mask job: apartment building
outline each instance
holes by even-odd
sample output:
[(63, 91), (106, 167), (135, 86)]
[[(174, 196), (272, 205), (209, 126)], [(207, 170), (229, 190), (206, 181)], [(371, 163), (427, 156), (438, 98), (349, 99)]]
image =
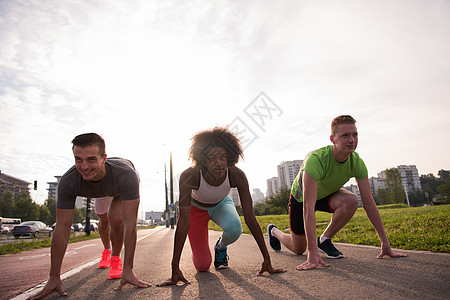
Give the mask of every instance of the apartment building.
[(13, 192), (14, 196), (14, 199), (16, 199), (24, 192), (29, 191), (29, 186), (31, 183), (4, 173), (3, 174), (0, 170), (0, 193), (2, 196), (5, 191), (9, 191)]
[(279, 165), (277, 167), (280, 188), (290, 188), (302, 165), (303, 161), (304, 160), (295, 160), (293, 161), (284, 161)]
[(280, 188), (280, 184), (279, 179), (278, 177), (273, 177), (267, 180), (267, 190), (266, 195), (269, 197), (273, 196), (277, 193)]

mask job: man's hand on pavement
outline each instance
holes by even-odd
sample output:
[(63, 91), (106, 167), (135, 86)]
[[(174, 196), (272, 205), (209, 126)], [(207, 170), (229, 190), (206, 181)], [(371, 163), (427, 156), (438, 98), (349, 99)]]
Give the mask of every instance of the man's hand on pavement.
[(36, 294), (26, 299), (28, 300), (32, 300), (44, 298), (46, 296), (54, 292), (56, 292), (61, 296), (67, 296), (67, 292), (66, 294), (62, 289), (62, 283), (60, 278), (59, 276), (57, 277), (50, 277), (46, 284), (42, 290)]
[(325, 263), (322, 259), (318, 253), (317, 254), (313, 254), (313, 256), (310, 252), (306, 261), (300, 265), (296, 267), (296, 270), (307, 270), (311, 269), (316, 268), (319, 264), (326, 267), (329, 267), (330, 265)]
[(377, 257), (377, 259), (380, 259), (384, 257), (384, 256), (388, 256), (392, 258), (404, 257), (408, 256), (406, 254), (397, 252), (393, 252), (392, 248), (390, 246), (388, 247), (382, 247), (380, 254)]

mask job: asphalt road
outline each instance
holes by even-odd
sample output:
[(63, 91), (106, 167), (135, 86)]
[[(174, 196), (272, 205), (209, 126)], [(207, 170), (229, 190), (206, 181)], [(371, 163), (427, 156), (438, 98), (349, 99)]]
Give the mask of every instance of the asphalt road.
[[(242, 235), (238, 241), (229, 247), (228, 252), (230, 259), (228, 269), (217, 271), (212, 267), (209, 272), (197, 272), (192, 264), (189, 243), (186, 243), (181, 260), (181, 269), (191, 284), (166, 287), (155, 287), (156, 283), (164, 281), (171, 276), (171, 261), (174, 229), (162, 227), (149, 230), (139, 230), (135, 261), (135, 271), (139, 279), (152, 283), (151, 287), (140, 289), (127, 285), (120, 291), (113, 291), (119, 284), (118, 280), (107, 280), (108, 270), (97, 269), (98, 258), (88, 258), (81, 262), (75, 271), (71, 271), (65, 265), (69, 264), (70, 254), (64, 262), (64, 271), (63, 287), (69, 299), (236, 299), (449, 299), (450, 291), (450, 254), (445, 254), (417, 251), (405, 251), (409, 257), (393, 259), (376, 259), (380, 249), (373, 247), (336, 244), (346, 257), (338, 260), (324, 259), (331, 267), (323, 267), (307, 271), (296, 271), (295, 267), (306, 259), (305, 255), (294, 255), (284, 248), (279, 253), (270, 250), (273, 267), (289, 269), (286, 273), (261, 276), (256, 276), (262, 261), (262, 257), (254, 240), (251, 235)], [(25, 299), (27, 295), (36, 293), (38, 289), (21, 288), (14, 299)], [(100, 253), (96, 247), (89, 246), (77, 250), (81, 254), (93, 250), (94, 256)], [(210, 231), (211, 250), (221, 233)], [(41, 282), (47, 280), (48, 270), (46, 274), (39, 275)], [(60, 298), (56, 293), (45, 299), (56, 299)], [(6, 259), (0, 257), (0, 265), (6, 264)], [(7, 293), (2, 291), (0, 298), (7, 299), (2, 297)], [(0, 282), (4, 282), (5, 278), (0, 276)], [(49, 262), (47, 249), (46, 261)], [(7, 259), (14, 259), (14, 254)], [(72, 244), (74, 248), (81, 245)]]

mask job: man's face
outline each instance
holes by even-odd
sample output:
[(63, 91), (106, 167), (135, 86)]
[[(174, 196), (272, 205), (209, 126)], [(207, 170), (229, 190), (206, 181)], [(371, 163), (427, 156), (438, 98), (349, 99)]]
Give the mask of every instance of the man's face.
[(75, 164), (76, 168), (82, 176), (84, 180), (97, 181), (103, 178), (105, 174), (105, 168), (106, 154), (102, 157), (100, 154), (100, 149), (96, 144), (91, 146), (84, 147), (74, 146), (73, 151), (75, 160)]
[(330, 137), (331, 140), (337, 150), (345, 153), (350, 154), (354, 152), (357, 146), (358, 142), (358, 134), (357, 129), (355, 124), (342, 124), (338, 126), (335, 135)]
[(225, 174), (226, 171), (228, 167), (228, 158), (227, 153), (225, 149), (220, 147), (215, 147), (217, 148), (213, 148), (207, 153), (206, 158), (207, 156), (206, 162), (207, 170), (216, 177), (218, 178), (222, 178)]

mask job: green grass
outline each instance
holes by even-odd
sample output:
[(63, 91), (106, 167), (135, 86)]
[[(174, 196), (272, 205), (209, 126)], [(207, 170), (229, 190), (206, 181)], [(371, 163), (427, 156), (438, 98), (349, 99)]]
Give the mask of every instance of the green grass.
[[(11, 243), (5, 244), (0, 246), (0, 255), (20, 253), (20, 252), (49, 247), (51, 246), (51, 238), (45, 238), (43, 239), (33, 239), (32, 241), (26, 240), (21, 240), (19, 239)], [(70, 236), (69, 243), (72, 243), (86, 240), (95, 239), (100, 237), (99, 233), (91, 233), (89, 236), (85, 235), (75, 235), (73, 234)]]
[[(405, 205), (388, 205), (379, 207), (379, 211), (382, 218), (387, 235), (392, 247), (400, 249), (417, 250), (421, 250), (450, 253), (450, 205), (445, 205), (425, 207), (409, 207)], [(358, 208), (352, 220), (342, 229), (338, 233), (332, 241), (345, 243), (367, 245), (380, 246), (380, 242), (375, 230), (371, 224), (362, 208)], [(288, 215), (272, 215), (268, 216), (258, 216), (257, 219), (263, 232), (266, 233), (267, 224), (273, 223), (282, 231), (289, 233), (289, 219)], [(316, 212), (317, 235), (320, 235), (327, 227), (332, 215), (324, 212)], [(241, 218), (244, 233), (250, 234), (249, 230), (244, 221), (243, 216)], [(215, 230), (221, 230), (215, 223), (209, 222), (210, 229)]]
[[(33, 239), (32, 241), (26, 240), (28, 241), (21, 240), (19, 239), (11, 243), (2, 245), (0, 247), (0, 255), (10, 254), (14, 254), (30, 250), (43, 248), (51, 246), (51, 238), (45, 238), (43, 239)], [(92, 232), (89, 236), (84, 234), (78, 235), (72, 233), (69, 239), (69, 243), (74, 243), (76, 242), (88, 240), (100, 238), (99, 232)], [(157, 226), (148, 226), (146, 227), (140, 227), (137, 229), (149, 229)]]

